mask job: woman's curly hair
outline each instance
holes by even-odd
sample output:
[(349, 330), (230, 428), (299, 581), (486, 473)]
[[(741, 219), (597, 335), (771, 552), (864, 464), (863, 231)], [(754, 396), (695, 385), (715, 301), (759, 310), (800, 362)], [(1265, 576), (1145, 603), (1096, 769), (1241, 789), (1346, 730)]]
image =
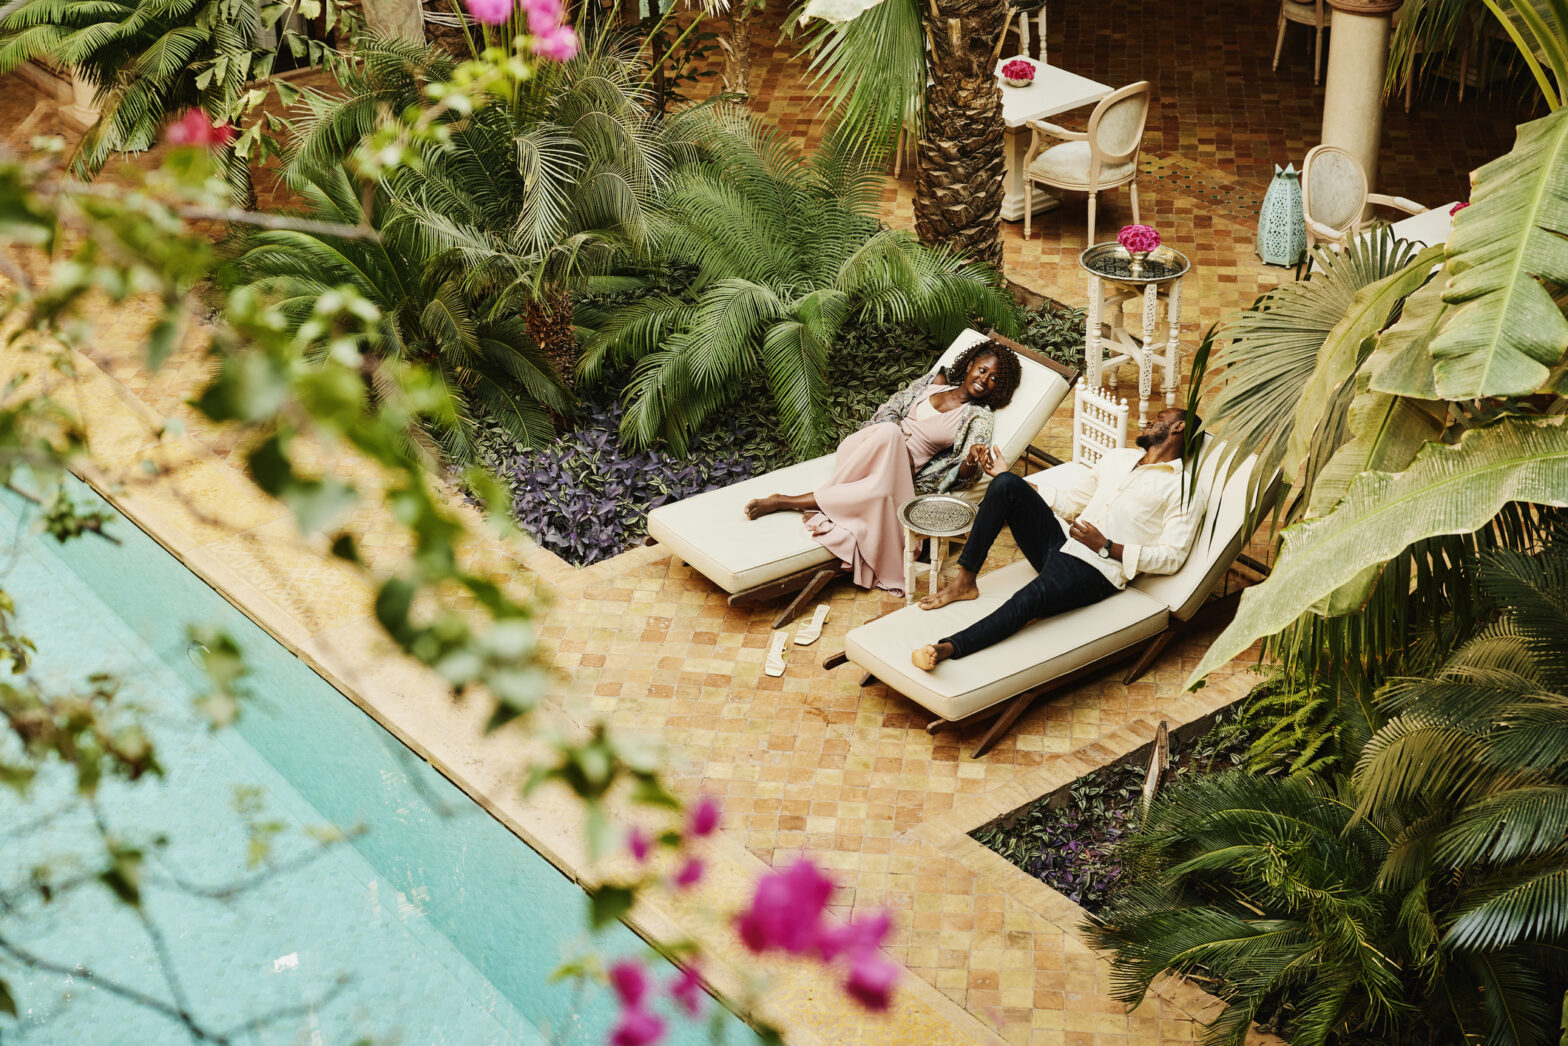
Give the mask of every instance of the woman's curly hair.
[(1009, 404), (1020, 384), (1022, 373), (1020, 360), (1014, 351), (994, 340), (987, 340), (976, 344), (963, 351), (949, 366), (943, 369), (943, 375), (948, 384), (959, 385), (967, 375), (969, 369), (976, 360), (986, 355), (994, 356), (998, 364), (995, 384), (989, 394), (974, 402), (998, 412)]

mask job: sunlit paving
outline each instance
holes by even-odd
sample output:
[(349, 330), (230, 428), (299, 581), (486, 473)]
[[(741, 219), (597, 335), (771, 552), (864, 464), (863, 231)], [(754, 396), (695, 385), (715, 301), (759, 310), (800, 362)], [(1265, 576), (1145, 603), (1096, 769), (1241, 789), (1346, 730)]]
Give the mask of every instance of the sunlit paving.
[(787, 5), (539, 0), (7, 0), (0, 27), (0, 1042), (46, 1046), (207, 1043), (241, 1046), (854, 1044), (1558, 1046), (1568, 1038), (1568, 19), (1558, 0), (1105, 0), (811, 0)]

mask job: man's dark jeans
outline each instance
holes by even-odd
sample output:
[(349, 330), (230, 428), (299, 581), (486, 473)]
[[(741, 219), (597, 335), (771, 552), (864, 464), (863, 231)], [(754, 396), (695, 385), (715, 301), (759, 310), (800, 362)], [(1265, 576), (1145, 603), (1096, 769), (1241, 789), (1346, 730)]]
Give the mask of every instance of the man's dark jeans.
[(954, 646), (954, 659), (975, 653), (1018, 632), (1031, 621), (1094, 603), (1116, 592), (1115, 586), (1094, 567), (1062, 551), (1066, 538), (1053, 512), (1031, 485), (1016, 474), (1005, 473), (994, 478), (980, 506), (968, 540), (958, 560), (959, 567), (978, 573), (1004, 524), (1010, 529), (1018, 546), (1039, 574), (993, 613), (945, 640)]

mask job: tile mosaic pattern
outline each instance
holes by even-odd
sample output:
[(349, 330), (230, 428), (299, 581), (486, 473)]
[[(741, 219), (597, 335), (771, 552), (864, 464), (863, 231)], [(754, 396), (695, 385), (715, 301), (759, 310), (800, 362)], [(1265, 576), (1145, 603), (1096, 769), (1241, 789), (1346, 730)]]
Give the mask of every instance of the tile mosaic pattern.
[[(925, 713), (879, 684), (862, 689), (851, 666), (829, 673), (818, 667), (848, 629), (898, 604), (882, 595), (835, 588), (824, 636), (813, 648), (788, 647), (789, 671), (777, 680), (760, 672), (772, 612), (729, 608), (716, 588), (654, 547), (578, 572), (526, 541), (481, 540), (469, 553), (491, 575), (554, 594), (543, 631), (563, 683), (551, 704), (571, 722), (595, 715), (663, 742), (678, 789), (721, 797), (727, 814), (708, 900), (734, 907), (758, 871), (811, 851), (842, 882), (838, 912), (889, 905), (900, 926), (889, 952), (913, 974), (890, 1026), (847, 1009), (828, 981), (785, 969), (772, 1007), (798, 1042), (987, 1042), (1116, 1046), (1192, 1042), (1215, 1002), (1185, 984), (1164, 984), (1131, 1014), (1109, 995), (1108, 966), (1079, 939), (1077, 909), (967, 839), (967, 830), (1145, 742), (1160, 718), (1189, 723), (1246, 686), (1248, 656), (1197, 696), (1179, 692), (1207, 639), (1201, 633), (1172, 646), (1142, 681), (1127, 687), (1112, 673), (1036, 706), (983, 761), (967, 757), (974, 739), (924, 733)], [(142, 371), (133, 346), (147, 311), (134, 303), (103, 311), (78, 397), (101, 461), (122, 475), (154, 446), (161, 419), (182, 420), (187, 436), (152, 452), (169, 467), (144, 485), (122, 484), (116, 497), (144, 524), (573, 876), (596, 876), (565, 806), (546, 797), (521, 802), (512, 775), (530, 744), (516, 731), (480, 739), (474, 704), (453, 705), (427, 673), (386, 659), (366, 611), (365, 580), (272, 539), (289, 526), (279, 507), (234, 497), (233, 436), (201, 423), (182, 402), (205, 372), (198, 331), (156, 376)], [(1252, 253), (1254, 215), (1275, 163), (1297, 161), (1317, 138), (1322, 92), (1312, 87), (1307, 38), (1293, 34), (1278, 73), (1271, 72), (1274, 6), (1230, 0), (1200, 5), (1109, 0), (1095, 5), (1053, 4), (1048, 44), (1055, 63), (1110, 84), (1151, 79), (1158, 99), (1145, 143), (1142, 216), (1193, 258), (1184, 323), (1189, 352), (1201, 328), (1290, 275), (1261, 265)], [(1441, 92), (1387, 115), (1380, 187), (1433, 204), (1466, 196), (1465, 172), (1510, 145), (1513, 99), (1496, 94), (1460, 104)], [(1082, 300), (1083, 202), (1074, 198), (1036, 222), (1032, 241), (1004, 222), (1006, 270), (1020, 284), (1068, 303)], [(822, 134), (821, 114), (788, 44), (774, 48), (778, 17), (756, 33), (755, 106), (808, 146)], [(685, 910), (639, 912), (638, 927), (654, 935), (695, 932), (716, 942), (727, 965), (713, 971), (720, 988), (746, 960)], [(30, 90), (12, 80), (0, 95), (0, 133), (17, 142), (48, 124)], [(388, 523), (368, 512), (352, 521), (374, 567), (404, 551)], [(912, 176), (907, 172), (886, 189), (882, 214), (893, 225), (911, 225)], [(378, 479), (365, 465), (304, 449), (298, 460), (366, 484)], [(1102, 203), (1102, 229), (1131, 218), (1125, 193), (1111, 192)], [(1059, 455), (1067, 449), (1065, 410), (1037, 441)], [(262, 175), (262, 200), (277, 201), (277, 186)], [(1016, 554), (1001, 545), (993, 564)]]

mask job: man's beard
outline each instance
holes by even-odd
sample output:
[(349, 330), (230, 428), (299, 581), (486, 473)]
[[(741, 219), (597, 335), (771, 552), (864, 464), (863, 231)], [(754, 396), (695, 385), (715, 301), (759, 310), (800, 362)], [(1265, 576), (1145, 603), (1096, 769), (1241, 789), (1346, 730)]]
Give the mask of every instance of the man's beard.
[(1151, 433), (1143, 433), (1136, 436), (1135, 443), (1139, 449), (1148, 450), (1152, 448), (1156, 442)]

